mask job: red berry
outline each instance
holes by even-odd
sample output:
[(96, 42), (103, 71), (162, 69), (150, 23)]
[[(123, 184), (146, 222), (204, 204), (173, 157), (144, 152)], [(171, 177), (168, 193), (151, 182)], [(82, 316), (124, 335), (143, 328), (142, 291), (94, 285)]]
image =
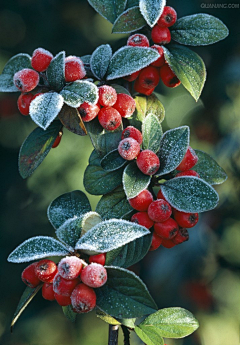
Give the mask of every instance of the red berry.
[(41, 282), (37, 276), (36, 277), (35, 268), (37, 263), (32, 263), (24, 269), (21, 276), (22, 280), (25, 284), (31, 288), (34, 288), (40, 284)]
[(171, 7), (169, 6), (165, 6), (163, 11), (157, 23), (158, 25), (162, 26), (169, 27), (175, 24), (175, 23), (177, 19), (177, 14), (175, 10)]
[(114, 108), (119, 112), (121, 116), (125, 118), (129, 117), (134, 113), (135, 109), (136, 106), (135, 101), (131, 96), (123, 93), (119, 93), (117, 96), (117, 100), (113, 107)]
[(58, 147), (59, 143), (60, 144), (62, 137), (63, 133), (64, 132), (60, 131), (52, 146), (52, 148), (54, 148)]
[(82, 282), (88, 286), (90, 287), (97, 288), (102, 286), (106, 283), (107, 279), (107, 272), (103, 265), (101, 265), (97, 263), (91, 263), (91, 264), (85, 267), (82, 271), (80, 277)]
[(189, 240), (189, 235), (187, 229), (183, 228), (180, 228), (179, 231), (176, 236), (172, 239), (173, 243), (177, 245)]
[(134, 90), (137, 92), (148, 96), (152, 94), (155, 88), (155, 87), (151, 89), (144, 88), (140, 83), (138, 78), (137, 78), (134, 84)]
[(114, 130), (120, 126), (122, 122), (122, 118), (120, 114), (117, 110), (112, 107), (104, 107), (99, 111), (98, 116), (99, 122), (103, 128), (107, 129), (108, 130)]
[(117, 94), (116, 90), (112, 87), (107, 85), (102, 85), (104, 86), (100, 86), (98, 90), (99, 90), (99, 99), (98, 101), (101, 106), (106, 107), (110, 107), (114, 105), (116, 103), (117, 99)]
[(159, 44), (166, 44), (170, 43), (171, 39), (171, 35), (170, 30), (166, 27), (161, 26), (157, 25), (155, 25), (152, 30), (151, 32), (151, 36), (154, 43)]
[(17, 102), (18, 108), (21, 114), (27, 116), (25, 115), (29, 115), (29, 110), (30, 104), (34, 96), (34, 95), (30, 93), (28, 94), (21, 94), (19, 97)]
[(163, 82), (167, 87), (171, 87), (172, 88), (177, 87), (181, 83), (180, 81), (175, 74), (171, 69), (167, 63), (160, 68), (160, 72), (159, 73), (161, 78)]
[(89, 312), (95, 308), (96, 304), (96, 295), (93, 289), (90, 287), (82, 283), (80, 283), (73, 291), (71, 297), (71, 302), (73, 309), (76, 313), (85, 313)]
[(38, 85), (39, 81), (39, 75), (36, 71), (31, 69), (25, 68), (15, 73), (13, 79), (15, 86), (22, 92), (29, 92), (31, 91)]
[(170, 218), (165, 221), (160, 223), (161, 222), (156, 222), (154, 225), (154, 230), (158, 236), (159, 236), (165, 239), (172, 239), (177, 233), (179, 229), (177, 222), (171, 218)]
[(177, 173), (175, 177), (188, 176), (194, 176), (200, 178), (199, 174), (195, 171), (193, 170), (188, 170), (181, 172)]
[(89, 257), (89, 263), (97, 263), (104, 266), (105, 264), (106, 258), (106, 254), (104, 253), (100, 253), (102, 254), (93, 255)]
[(47, 300), (51, 301), (55, 300), (55, 298), (53, 288), (53, 284), (51, 283), (44, 283), (42, 287), (42, 297)]
[(59, 262), (58, 267), (58, 271), (62, 278), (63, 277), (64, 279), (71, 280), (76, 279), (80, 274), (82, 270), (82, 260), (75, 256), (69, 256), (64, 258)]
[(54, 296), (57, 302), (60, 306), (67, 306), (71, 304), (71, 297), (69, 296), (59, 295), (61, 294), (54, 293)]
[(189, 145), (185, 155), (183, 159), (179, 165), (176, 169), (177, 170), (181, 171), (185, 171), (190, 169), (197, 163), (198, 159), (198, 158), (194, 150), (193, 150)]
[(159, 53), (160, 57), (155, 61), (152, 64), (151, 62), (151, 66), (157, 67), (161, 67), (165, 62), (164, 51), (162, 47), (158, 45), (154, 45), (150, 47), (155, 50)]
[(86, 102), (84, 102), (78, 109), (79, 112), (83, 121), (86, 122), (88, 122), (94, 119), (98, 114), (100, 110), (100, 106), (98, 104), (94, 105), (89, 104)]
[(150, 219), (147, 213), (148, 212), (138, 212), (131, 217), (131, 221), (145, 227), (149, 229), (153, 226), (154, 222)]
[(149, 150), (144, 150), (138, 155), (137, 160), (137, 165), (138, 167), (144, 174), (149, 175), (154, 175), (158, 170), (160, 166), (160, 162), (158, 157), (153, 151)]
[(173, 241), (173, 239), (167, 240), (168, 239), (163, 239), (162, 242), (162, 246), (166, 248), (170, 248), (169, 249), (175, 246), (176, 245)]
[(124, 79), (130, 82), (131, 82), (137, 79), (138, 75), (139, 75), (140, 71), (136, 71), (138, 72), (135, 72), (128, 76), (124, 77)]
[(83, 62), (82, 61), (79, 57), (73, 56), (68, 56), (65, 60), (65, 78), (66, 82), (72, 82), (77, 80), (82, 79), (85, 77), (86, 73)]
[(145, 35), (141, 34), (134, 34), (129, 37), (127, 42), (127, 46), (131, 46), (138, 47), (136, 46), (145, 47), (149, 47), (149, 41), (147, 37)]
[(170, 218), (170, 217), (172, 213), (172, 209), (169, 203), (166, 201), (162, 199), (158, 199), (154, 201), (149, 205), (148, 212), (149, 217), (155, 222), (163, 222)]
[(158, 85), (160, 78), (158, 69), (152, 66), (148, 66), (141, 71), (138, 78), (139, 82), (139, 84), (143, 87), (147, 89), (151, 89), (156, 87)]
[(199, 217), (198, 213), (187, 213), (179, 211), (175, 209), (173, 209), (173, 212), (174, 218), (180, 227), (187, 228), (191, 228), (195, 226), (197, 224)]
[(154, 232), (153, 232), (152, 236), (152, 240), (151, 245), (149, 251), (153, 251), (157, 249), (162, 243), (163, 239), (160, 237)]
[(48, 67), (50, 63), (53, 58), (53, 55), (48, 51), (42, 48), (35, 49), (32, 55), (31, 64), (34, 69), (39, 72), (41, 72), (45, 71)]
[(126, 138), (120, 141), (118, 147), (118, 151), (121, 156), (122, 157), (127, 160), (132, 160), (137, 157), (140, 151), (140, 146), (138, 142), (134, 139), (130, 137), (128, 138)]
[(63, 278), (59, 273), (55, 275), (53, 282), (53, 289), (55, 293), (65, 296), (70, 296), (73, 290), (79, 282), (79, 279), (68, 280)]
[(57, 267), (55, 263), (51, 260), (45, 259), (43, 260), (41, 260), (36, 264), (35, 271), (36, 276), (42, 281), (45, 282), (49, 282), (49, 283), (53, 281), (53, 279), (57, 272)]
[(151, 192), (146, 189), (141, 192), (135, 197), (128, 200), (130, 204), (135, 210), (142, 211), (147, 211), (148, 208), (151, 203), (152, 203), (153, 199)]
[(142, 143), (143, 138), (142, 137), (142, 133), (136, 128), (132, 126), (129, 126), (125, 128), (122, 133), (121, 139), (129, 138), (130, 137), (134, 139), (141, 145)]
[(161, 199), (166, 200), (161, 190), (161, 187), (160, 190), (159, 190), (157, 195), (157, 199)]

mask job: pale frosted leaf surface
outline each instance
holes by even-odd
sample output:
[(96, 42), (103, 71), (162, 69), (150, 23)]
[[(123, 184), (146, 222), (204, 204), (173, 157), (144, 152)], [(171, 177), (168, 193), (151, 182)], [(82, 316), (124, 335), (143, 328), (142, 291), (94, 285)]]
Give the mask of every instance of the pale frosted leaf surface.
[(133, 73), (142, 69), (158, 59), (159, 57), (158, 52), (150, 48), (142, 47), (138, 47), (124, 46), (114, 53), (109, 66), (107, 74), (107, 80), (111, 80), (132, 74)]
[(27, 262), (51, 256), (63, 256), (69, 254), (69, 248), (65, 246), (59, 241), (47, 236), (38, 236), (29, 239), (25, 241), (20, 245), (9, 255), (8, 260), (9, 262), (18, 263)]
[(130, 222), (123, 220), (111, 219), (102, 222), (98, 224), (90, 230), (80, 239), (76, 245), (76, 249), (95, 251), (100, 253), (104, 253), (110, 251), (130, 242), (149, 233), (148, 229), (135, 223)]
[(70, 246), (74, 248), (77, 242), (80, 238), (82, 230), (82, 221), (83, 215), (79, 217), (71, 218), (65, 221), (56, 231), (56, 235), (58, 239)]
[(160, 176), (168, 173), (172, 171), (180, 164), (183, 159), (188, 147), (189, 143), (190, 131), (188, 126), (183, 126), (177, 128), (166, 131), (162, 137), (160, 145), (160, 150), (158, 155), (160, 162), (160, 168), (156, 175), (156, 176)]
[(45, 158), (49, 152), (62, 127), (61, 122), (59, 121), (54, 121), (45, 131), (39, 127), (34, 130), (25, 140), (20, 148), (18, 164), (19, 164), (19, 171), (22, 178), (26, 178), (30, 176), (42, 162)]
[(129, 199), (132, 198), (136, 196), (142, 191), (147, 188), (150, 183), (151, 179), (151, 177), (142, 173), (137, 166), (135, 162), (131, 162), (124, 170), (123, 177), (123, 187), (128, 200)]
[(180, 18), (171, 29), (171, 35), (172, 39), (182, 44), (189, 45), (193, 46), (206, 45), (212, 44), (224, 39), (228, 36), (229, 32), (227, 27), (222, 21), (215, 17), (211, 15), (199, 13), (199, 14), (192, 15)]
[(122, 13), (120, 15), (113, 24), (112, 33), (130, 33), (136, 31), (140, 29), (146, 25), (146, 22), (142, 15), (140, 11), (139, 6), (134, 6), (136, 7), (129, 8)]
[(127, 1), (128, 0), (88, 0), (89, 4), (101, 15), (106, 19), (112, 23), (114, 23), (115, 19), (124, 11)]
[(182, 46), (177, 45), (173, 45), (168, 49), (164, 47), (164, 55), (167, 62), (171, 68), (183, 85), (189, 92), (196, 101), (198, 100), (201, 94), (206, 78), (206, 70), (205, 65), (203, 61), (198, 54), (187, 48)]
[(91, 212), (86, 213), (82, 218), (82, 231), (81, 236), (82, 236), (95, 226), (101, 222), (102, 222), (101, 216), (96, 212), (91, 211)]
[(47, 70), (46, 74), (50, 85), (53, 90), (59, 91), (64, 87), (65, 83), (65, 52), (63, 51), (59, 53), (52, 59), (52, 60)]
[(87, 131), (80, 115), (78, 110), (75, 108), (69, 107), (68, 105), (64, 104), (58, 116), (61, 122), (64, 126), (66, 128), (71, 132), (78, 135), (83, 136), (87, 134)]
[(104, 286), (95, 290), (97, 297), (97, 306), (106, 313), (119, 319), (126, 318), (135, 318), (150, 314), (156, 311), (157, 307), (149, 293), (146, 286), (139, 277), (137, 277), (134, 273), (122, 268), (114, 267), (106, 267), (108, 275), (108, 280)]
[(92, 104), (96, 104), (98, 100), (98, 89), (96, 85), (88, 81), (86, 81), (78, 80), (70, 84), (66, 85), (60, 93), (64, 100), (64, 101), (68, 106), (76, 108), (80, 106), (82, 103), (86, 102)]
[(191, 177), (188, 176), (184, 177), (178, 177), (167, 181), (161, 185), (161, 190), (164, 196), (169, 203), (175, 208), (180, 211), (196, 213), (207, 211), (212, 209), (216, 207), (218, 203), (219, 199), (217, 192), (207, 183), (203, 180), (196, 177)]
[(55, 92), (49, 92), (40, 95), (33, 100), (30, 105), (30, 115), (32, 119), (37, 125), (45, 130), (46, 130), (59, 113), (63, 105), (63, 97), (59, 94)]
[(72, 310), (72, 306), (70, 305), (66, 306), (63, 306), (62, 309), (64, 314), (67, 319), (74, 323), (76, 321), (77, 313), (76, 313)]
[(151, 28), (156, 24), (158, 20), (161, 15), (166, 4), (166, 0), (140, 0), (139, 4), (140, 10), (143, 16), (148, 24)]
[(125, 88), (123, 86), (116, 84), (111, 84), (111, 88), (112, 87), (116, 90), (117, 94), (119, 93), (123, 93), (131, 96), (130, 92)]
[(31, 62), (31, 57), (27, 54), (17, 54), (10, 59), (5, 66), (0, 77), (0, 92), (19, 92), (19, 89), (17, 89), (13, 82), (13, 78), (15, 73), (25, 68), (29, 68), (32, 69)]
[(81, 56), (80, 58), (84, 64), (84, 65), (87, 64), (85, 65), (90, 65), (91, 55), (83, 55), (85, 56)]
[(127, 163), (125, 159), (121, 157), (117, 149), (112, 151), (110, 151), (106, 156), (105, 155), (101, 161), (101, 166), (104, 170), (109, 171), (114, 171), (122, 167)]
[(112, 56), (112, 50), (110, 46), (111, 45), (105, 44), (107, 45), (102, 45), (97, 48), (93, 53), (90, 61), (91, 69), (93, 73), (96, 78), (102, 80), (106, 73)]
[(91, 211), (91, 206), (87, 197), (82, 191), (78, 190), (63, 194), (52, 201), (47, 210), (48, 217), (51, 223), (56, 230), (62, 225), (69, 219), (79, 218), (84, 214)]
[(142, 125), (143, 145), (143, 149), (148, 149), (154, 152), (158, 152), (160, 147), (160, 141), (163, 134), (161, 124), (158, 119), (154, 114), (149, 114), (144, 120)]

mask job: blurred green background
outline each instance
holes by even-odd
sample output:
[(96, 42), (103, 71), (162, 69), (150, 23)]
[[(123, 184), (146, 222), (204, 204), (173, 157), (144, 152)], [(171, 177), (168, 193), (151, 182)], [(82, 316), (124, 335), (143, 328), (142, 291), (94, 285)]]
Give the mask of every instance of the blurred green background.
[[(135, 268), (148, 286), (159, 307), (179, 306), (189, 309), (200, 320), (200, 329), (190, 337), (178, 340), (166, 340), (166, 345), (214, 345), (239, 344), (240, 330), (240, 153), (240, 30), (239, 22), (240, 8), (210, 9), (203, 8), (211, 4), (216, 5), (222, 3), (238, 5), (238, 2), (207, 0), (183, 1), (172, 0), (167, 4), (176, 8), (179, 17), (196, 13), (209, 13), (223, 20), (230, 30), (230, 37), (214, 45), (194, 49), (205, 61), (208, 73), (207, 81), (200, 101), (196, 103), (182, 86), (172, 90), (159, 85), (157, 90), (166, 109), (165, 129), (188, 124), (191, 128), (191, 147), (207, 151), (221, 164), (228, 174), (228, 180), (222, 185), (216, 188), (220, 195), (220, 204), (216, 210), (201, 215), (199, 224), (190, 231), (190, 241), (170, 250), (162, 248), (149, 254)], [(20, 275), (26, 264), (15, 265), (6, 262), (6, 258), (13, 249), (27, 238), (38, 235), (47, 235), (54, 236), (54, 231), (48, 221), (46, 213), (48, 204), (60, 194), (77, 189), (83, 190), (83, 173), (92, 148), (88, 137), (79, 137), (65, 130), (62, 142), (58, 148), (51, 151), (45, 160), (29, 179), (23, 181), (18, 172), (17, 162), (20, 145), (35, 126), (30, 118), (20, 115), (16, 106), (17, 94), (0, 94), (0, 159), (1, 163), (0, 208), (1, 239), (0, 264), (1, 270), (0, 319), (0, 345), (103, 345), (107, 343), (108, 326), (92, 313), (78, 317), (76, 324), (72, 324), (64, 318), (59, 305), (43, 300), (39, 294), (23, 314), (14, 329), (14, 333), (10, 335), (10, 321), (24, 288)], [(95, 13), (85, 0), (1, 0), (0, 9), (0, 71), (11, 56), (21, 52), (31, 54), (38, 47), (43, 47), (55, 54), (64, 49), (68, 55), (80, 55), (91, 54), (99, 44), (110, 43), (114, 50), (126, 43), (127, 35), (111, 35), (111, 24)], [(93, 211), (99, 198), (90, 196)], [(132, 345), (143, 344), (140, 340), (132, 335)]]

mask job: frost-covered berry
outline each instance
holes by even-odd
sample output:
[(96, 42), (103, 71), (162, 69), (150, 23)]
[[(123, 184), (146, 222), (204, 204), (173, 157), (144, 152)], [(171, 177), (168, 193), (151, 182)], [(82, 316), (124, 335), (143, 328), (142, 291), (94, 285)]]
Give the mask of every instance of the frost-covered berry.
[(179, 211), (175, 209), (173, 209), (173, 213), (175, 221), (177, 222), (180, 227), (186, 228), (190, 228), (194, 227), (197, 223), (199, 219), (199, 217), (198, 213), (188, 213)]
[(132, 126), (129, 126), (125, 128), (122, 133), (121, 138), (122, 139), (128, 138), (130, 137), (134, 139), (141, 145), (142, 144), (143, 136), (142, 138), (142, 133), (136, 128)]
[(153, 151), (149, 150), (144, 150), (138, 155), (137, 160), (137, 165), (138, 167), (144, 174), (149, 175), (154, 175), (158, 170), (160, 166), (160, 162), (158, 157)]
[(135, 159), (138, 155), (140, 151), (140, 146), (138, 142), (134, 139), (130, 137), (128, 138), (126, 138), (120, 141), (118, 147), (118, 151), (121, 156), (122, 157), (127, 160), (131, 160)]
[(184, 171), (177, 173), (175, 177), (188, 176), (194, 176), (200, 178), (200, 176), (196, 171), (192, 170), (188, 170)]
[(101, 265), (97, 263), (91, 263), (91, 264), (85, 267), (82, 271), (80, 277), (83, 283), (90, 287), (97, 288), (102, 286), (106, 283), (107, 279), (107, 272), (103, 265)]
[(79, 112), (83, 121), (86, 122), (88, 122), (94, 119), (98, 114), (100, 110), (100, 106), (98, 104), (94, 105), (89, 104), (86, 102), (84, 102), (78, 109)]
[(128, 76), (124, 77), (124, 79), (130, 82), (131, 82), (137, 79), (138, 75), (139, 75), (140, 71), (137, 71)]
[(58, 273), (57, 273), (54, 278), (53, 283), (53, 289), (55, 293), (65, 296), (70, 296), (73, 290), (79, 282), (79, 280), (78, 278), (70, 280), (65, 279)]
[(24, 269), (22, 273), (21, 278), (24, 283), (31, 288), (34, 288), (40, 284), (41, 282), (37, 276), (36, 277), (35, 268), (37, 263), (32, 263)]
[(18, 108), (21, 114), (26, 116), (29, 115), (29, 110), (30, 104), (34, 96), (34, 95), (30, 93), (26, 94), (22, 93), (19, 97), (17, 102)]
[(112, 87), (108, 85), (102, 85), (104, 86), (100, 86), (98, 90), (99, 90), (99, 99), (98, 101), (101, 106), (106, 107), (111, 107), (116, 103), (117, 99), (117, 94), (116, 90)]
[(49, 282), (49, 283), (53, 281), (53, 279), (57, 272), (57, 267), (55, 263), (52, 260), (44, 259), (42, 260), (41, 260), (36, 264), (35, 271), (36, 276), (42, 281), (45, 282)]
[(48, 67), (53, 58), (53, 56), (49, 51), (42, 48), (37, 48), (33, 53), (32, 55), (31, 64), (34, 69), (39, 72), (41, 72), (45, 71)]
[(129, 95), (123, 93), (119, 93), (117, 96), (117, 100), (115, 104), (113, 106), (120, 114), (121, 116), (125, 118), (129, 117), (134, 113), (136, 105), (135, 100)]
[(157, 195), (157, 199), (161, 199), (166, 200), (161, 190), (161, 187), (160, 190), (159, 190)]
[(42, 287), (42, 297), (47, 300), (51, 301), (55, 300), (55, 298), (53, 288), (53, 284), (51, 283), (44, 283)]
[(162, 239), (162, 246), (169, 249), (174, 247), (176, 245), (173, 241), (173, 239), (167, 240), (169, 239)]
[(82, 268), (82, 260), (75, 256), (69, 256), (62, 259), (61, 260), (58, 265), (58, 273), (65, 279), (70, 280), (75, 279), (80, 275)]
[(178, 233), (177, 234), (172, 240), (173, 243), (177, 245), (189, 240), (189, 234), (186, 228), (180, 228)]
[(160, 237), (154, 232), (153, 232), (152, 236), (152, 240), (151, 245), (149, 249), (149, 251), (153, 251), (157, 249), (162, 243), (163, 239)]
[(139, 84), (143, 87), (147, 89), (151, 89), (156, 87), (158, 84), (160, 80), (159, 72), (158, 69), (152, 66), (148, 66), (141, 71), (138, 78)]
[(102, 254), (93, 255), (89, 257), (89, 263), (97, 263), (104, 266), (105, 264), (106, 258), (106, 254), (104, 253), (100, 253)]
[(160, 66), (164, 65), (165, 61), (164, 55), (164, 51), (162, 47), (156, 44), (150, 47), (155, 50), (159, 53), (160, 57), (157, 60), (152, 63), (151, 62), (151, 66), (158, 67), (162, 67)]
[(184, 157), (182, 161), (176, 169), (177, 170), (181, 171), (185, 171), (191, 169), (197, 163), (198, 159), (198, 158), (194, 150), (189, 146)]
[(149, 47), (149, 41), (147, 37), (145, 35), (141, 34), (134, 34), (129, 37), (127, 42), (127, 46), (142, 47)]
[(71, 304), (71, 297), (69, 296), (59, 295), (61, 294), (54, 293), (54, 296), (57, 302), (60, 306), (67, 306)]
[(163, 222), (170, 218), (170, 217), (172, 213), (172, 209), (169, 203), (166, 201), (162, 199), (158, 199), (154, 201), (149, 205), (148, 212), (149, 217), (155, 222)]
[(178, 233), (179, 227), (176, 221), (171, 218), (170, 218), (165, 221), (160, 223), (161, 222), (158, 222), (154, 223), (154, 230), (157, 234), (159, 236), (165, 239), (172, 239)]
[(120, 114), (117, 110), (112, 107), (102, 107), (98, 114), (98, 120), (102, 127), (108, 130), (114, 130), (118, 128), (121, 124), (122, 122), (122, 118)]
[(13, 78), (14, 84), (21, 92), (29, 92), (31, 91), (38, 85), (39, 81), (39, 75), (36, 71), (31, 69), (25, 68), (15, 73)]
[(82, 283), (80, 283), (73, 291), (71, 297), (71, 302), (74, 312), (79, 313), (87, 313), (94, 309), (96, 305), (96, 295), (94, 290), (90, 287)]
[(147, 213), (148, 212), (137, 212), (131, 217), (131, 221), (145, 227), (149, 229), (153, 226), (154, 222), (150, 219)]
[(157, 25), (155, 25), (152, 30), (151, 32), (151, 36), (154, 43), (159, 44), (166, 44), (170, 43), (171, 39), (171, 35), (170, 30), (166, 27), (161, 26)]
[(134, 90), (139, 93), (148, 96), (152, 94), (155, 88), (155, 87), (150, 89), (143, 87), (140, 83), (138, 77), (135, 81), (134, 86)]
[(153, 199), (151, 192), (146, 189), (145, 189), (136, 196), (136, 197), (129, 199), (128, 200), (130, 204), (135, 210), (142, 211), (147, 211), (148, 208), (151, 203), (152, 203)]
[(169, 27), (173, 25), (174, 25), (177, 20), (177, 14), (174, 8), (173, 8), (169, 6), (165, 6), (163, 11), (157, 23), (158, 25), (162, 26)]
[(175, 74), (171, 69), (167, 63), (166, 62), (160, 69), (159, 73), (162, 80), (164, 84), (168, 87), (174, 88), (175, 87), (179, 86), (181, 82), (180, 81)]
[(68, 56), (65, 60), (65, 78), (66, 82), (72, 82), (77, 80), (82, 79), (85, 77), (86, 73), (83, 62), (82, 61), (79, 57), (73, 56)]

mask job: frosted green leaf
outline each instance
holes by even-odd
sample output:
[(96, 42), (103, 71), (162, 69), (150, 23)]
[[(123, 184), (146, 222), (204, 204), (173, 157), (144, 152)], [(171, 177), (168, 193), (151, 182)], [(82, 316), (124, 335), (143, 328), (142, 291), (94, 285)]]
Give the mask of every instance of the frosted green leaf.
[(136, 196), (142, 191), (147, 188), (151, 181), (151, 177), (142, 173), (137, 166), (135, 162), (131, 162), (124, 170), (123, 175), (123, 187), (128, 200), (129, 199), (133, 198)]
[(112, 33), (118, 34), (121, 33), (130, 33), (136, 31), (140, 29), (146, 25), (146, 22), (142, 15), (140, 11), (139, 6), (134, 6), (136, 7), (129, 8), (122, 13), (120, 15), (113, 24)]
[(101, 222), (102, 222), (101, 216), (96, 212), (92, 212), (92, 211), (83, 215), (82, 220), (82, 229), (81, 236), (82, 236), (95, 226)]
[(38, 96), (31, 102), (30, 107), (30, 115), (32, 119), (37, 125), (45, 130), (46, 130), (59, 113), (63, 105), (63, 97), (59, 94), (55, 92), (47, 92), (49, 93), (45, 93)]
[(65, 221), (56, 231), (56, 235), (58, 239), (70, 246), (74, 248), (81, 235), (82, 229), (82, 216), (79, 217), (71, 218)]
[(90, 65), (91, 55), (83, 55), (85, 56), (81, 56), (80, 58), (84, 64), (85, 66), (85, 64)]
[(78, 108), (82, 103), (86, 102), (92, 104), (96, 104), (98, 100), (98, 89), (96, 85), (91, 82), (84, 80), (77, 80), (70, 84), (66, 85), (60, 93), (63, 98), (65, 103), (71, 107)]
[(10, 262), (17, 263), (27, 262), (51, 256), (64, 256), (69, 254), (69, 248), (65, 246), (60, 242), (51, 237), (45, 236), (38, 236), (29, 239), (25, 241), (14, 250), (9, 256), (7, 260)]
[(193, 46), (206, 45), (212, 44), (224, 39), (228, 36), (229, 32), (227, 28), (222, 21), (215, 17), (207, 14), (201, 13), (180, 18), (171, 29), (171, 35), (172, 39), (182, 44), (189, 45)]
[(127, 0), (126, 8), (130, 8), (136, 6), (140, 5), (139, 4), (139, 0)]
[(61, 122), (64, 126), (66, 128), (71, 132), (78, 135), (83, 136), (87, 134), (87, 131), (81, 117), (77, 108), (73, 108), (68, 106), (69, 105), (64, 104), (58, 116)]
[(106, 155), (105, 155), (101, 161), (101, 166), (104, 170), (109, 171), (114, 171), (124, 166), (127, 162), (124, 158), (121, 157), (117, 149), (112, 151), (111, 151)]
[(68, 320), (74, 323), (76, 321), (77, 313), (74, 312), (71, 305), (67, 305), (69, 306), (63, 306), (62, 309), (65, 316)]
[(143, 144), (143, 150), (148, 149), (154, 152), (158, 152), (160, 147), (160, 141), (163, 134), (161, 124), (158, 119), (154, 114), (149, 114), (144, 120), (142, 126)]
[(112, 23), (113, 23), (118, 16), (124, 11), (127, 1), (128, 0), (88, 0), (89, 3), (99, 14)]
[(65, 83), (65, 53), (63, 50), (62, 52), (58, 53), (52, 60), (46, 72), (47, 78), (52, 89), (59, 91), (64, 87)]
[(107, 45), (102, 45), (97, 48), (93, 53), (91, 57), (90, 63), (92, 72), (97, 79), (102, 80), (104, 77), (107, 71), (112, 55), (112, 50), (110, 46), (111, 45), (105, 44)]
[(140, 0), (139, 3), (140, 10), (143, 16), (148, 24), (151, 28), (156, 24), (161, 15), (166, 4), (166, 0)]
[(164, 340), (157, 332), (153, 327), (149, 328), (148, 327), (144, 327), (143, 329), (137, 326), (136, 328), (135, 326), (135, 331), (138, 336), (142, 341), (148, 345), (164, 345)]

